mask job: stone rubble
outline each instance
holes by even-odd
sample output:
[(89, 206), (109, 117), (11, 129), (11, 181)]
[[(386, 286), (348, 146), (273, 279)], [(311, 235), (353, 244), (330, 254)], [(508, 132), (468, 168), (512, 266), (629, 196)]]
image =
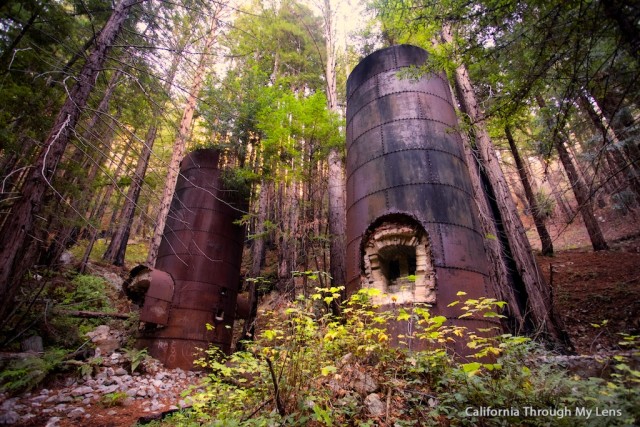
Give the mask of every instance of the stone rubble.
[(88, 409), (99, 405), (105, 407), (118, 404), (127, 407), (138, 401), (143, 408), (143, 416), (158, 413), (191, 405), (188, 398), (183, 398), (180, 394), (191, 386), (197, 386), (205, 374), (200, 372), (186, 372), (180, 369), (165, 369), (157, 360), (149, 359), (142, 363), (144, 370), (143, 374), (136, 372), (132, 375), (120, 365), (127, 362), (123, 354), (115, 352), (109, 357), (105, 357), (103, 363), (92, 376), (68, 379), (64, 387), (56, 390), (42, 389), (13, 397), (0, 393), (0, 425), (9, 425), (25, 423), (35, 417), (49, 417), (46, 426), (55, 427), (64, 419), (71, 420), (79, 425), (91, 425), (91, 418)]

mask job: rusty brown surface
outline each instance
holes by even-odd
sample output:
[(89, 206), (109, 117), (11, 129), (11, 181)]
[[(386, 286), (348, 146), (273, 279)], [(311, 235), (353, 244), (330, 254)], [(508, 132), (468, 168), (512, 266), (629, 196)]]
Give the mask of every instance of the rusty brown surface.
[[(189, 153), (182, 162), (179, 178), (159, 250), (155, 268), (170, 275), (175, 283), (167, 326), (146, 325), (137, 344), (149, 348), (149, 353), (170, 368), (192, 369), (194, 359), (212, 343), (227, 353), (231, 350), (232, 329), (236, 311), (236, 302), (240, 279), (240, 268), (244, 235), (243, 227), (234, 224), (240, 217), (245, 206), (228, 191), (224, 190), (218, 163), (218, 152), (207, 148)], [(141, 312), (148, 308), (146, 299)]]
[[(457, 308), (446, 306), (459, 298), (457, 291), (467, 292), (467, 298), (492, 297), (488, 283), (487, 260), (469, 175), (450, 89), (443, 73), (410, 78), (406, 72), (409, 66), (420, 66), (427, 58), (427, 52), (414, 46), (400, 45), (378, 51), (365, 58), (353, 71), (347, 81), (347, 289), (350, 294), (361, 287), (365, 269), (363, 258), (367, 234), (386, 217), (400, 216), (412, 219), (421, 225), (427, 234), (436, 276), (436, 303), (432, 305), (432, 313), (445, 316), (453, 321), (460, 314)], [(475, 328), (495, 325), (483, 318), (466, 321)]]

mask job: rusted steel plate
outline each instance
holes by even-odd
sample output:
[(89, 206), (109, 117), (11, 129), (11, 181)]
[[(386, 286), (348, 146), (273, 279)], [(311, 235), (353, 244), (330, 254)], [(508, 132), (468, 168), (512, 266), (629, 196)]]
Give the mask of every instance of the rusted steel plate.
[[(241, 217), (241, 204), (235, 193), (224, 191), (218, 168), (218, 153), (213, 150), (198, 150), (187, 155), (181, 165), (181, 171), (156, 263), (156, 269), (170, 274), (174, 281), (174, 290), (166, 326), (162, 328), (147, 328), (142, 333), (139, 344), (148, 346), (150, 354), (162, 361), (168, 367), (179, 367), (191, 370), (196, 348), (206, 348), (213, 342), (226, 352), (230, 351), (232, 337), (231, 333), (236, 311), (236, 302), (240, 279), (240, 268), (244, 237), (244, 229), (233, 223)], [(153, 310), (145, 303), (144, 309)]]
[[(471, 297), (489, 296), (487, 286), (488, 265), (467, 166), (450, 89), (442, 74), (425, 75), (418, 78), (408, 78), (407, 67), (422, 65), (428, 56), (426, 52), (414, 46), (401, 45), (381, 50), (367, 57), (354, 69), (347, 82), (347, 272), (348, 292), (355, 292), (364, 281), (378, 287), (398, 288), (394, 265), (416, 265), (415, 254), (424, 253), (422, 248), (394, 249), (412, 240), (401, 237), (393, 237), (395, 220), (412, 224), (417, 223), (426, 234), (431, 268), (435, 268), (435, 295), (434, 312), (453, 318), (460, 314), (446, 306), (456, 298), (457, 291), (465, 291)], [(429, 288), (433, 275), (421, 277), (420, 298), (430, 299), (434, 293)], [(484, 319), (475, 319), (475, 326), (487, 324)], [(371, 243), (366, 240), (375, 235), (378, 241)], [(383, 227), (379, 234), (373, 233), (378, 226)], [(379, 271), (374, 278), (371, 265)], [(386, 246), (385, 252), (374, 252)]]

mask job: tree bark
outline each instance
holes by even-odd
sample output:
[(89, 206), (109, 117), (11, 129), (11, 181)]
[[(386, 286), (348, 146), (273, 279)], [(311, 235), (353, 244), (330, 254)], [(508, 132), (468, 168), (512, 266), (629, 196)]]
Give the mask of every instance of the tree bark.
[(536, 199), (531, 186), (529, 177), (523, 161), (519, 153), (510, 128), (506, 125), (505, 132), (514, 161), (528, 202), (537, 232), (541, 241), (542, 255), (549, 256), (553, 256), (553, 246), (551, 238), (546, 227)]
[(163, 235), (167, 217), (177, 182), (181, 162), (183, 158), (187, 141), (190, 137), (194, 114), (199, 94), (204, 82), (205, 72), (209, 62), (209, 55), (215, 42), (217, 33), (218, 16), (222, 8), (218, 7), (212, 16), (211, 22), (199, 61), (194, 74), (194, 78), (180, 124), (178, 134), (175, 141), (171, 159), (169, 165), (161, 202), (147, 259), (146, 264), (152, 268), (155, 264), (158, 251)]
[[(507, 247), (516, 269), (513, 273), (521, 279), (523, 290), (526, 294), (526, 307), (525, 316), (531, 316), (531, 321), (535, 326), (538, 332), (544, 334), (549, 340), (562, 347), (568, 344), (566, 336), (559, 324), (559, 320), (553, 315), (552, 304), (549, 287), (545, 282), (535, 260), (523, 226), (510, 193), (508, 185), (499, 164), (495, 149), (488, 134), (484, 120), (483, 114), (478, 105), (470, 78), (465, 67), (461, 65), (455, 69), (455, 85), (461, 107), (471, 120), (475, 131), (477, 154), (488, 179), (488, 183), (495, 197), (498, 220), (504, 228)], [(451, 43), (453, 39), (450, 27), (445, 25), (442, 32), (443, 38), (447, 43)]]
[[(126, 250), (141, 190), (148, 166), (153, 147), (157, 136), (158, 125), (162, 112), (157, 104), (153, 109), (153, 115), (151, 119), (151, 124), (147, 131), (145, 138), (135, 171), (124, 202), (118, 227), (116, 229), (108, 247), (103, 256), (104, 260), (118, 266), (124, 265)], [(168, 71), (166, 82), (163, 88), (163, 92), (167, 93), (171, 88), (179, 65), (186, 40), (180, 39), (180, 45), (173, 55), (171, 65)]]
[[(590, 238), (594, 251), (604, 250), (608, 250), (608, 246), (602, 234), (601, 230), (597, 221), (593, 214), (589, 192), (584, 182), (572, 161), (563, 139), (559, 131), (553, 133), (553, 144), (557, 151), (561, 162), (569, 179), (574, 195), (578, 204), (578, 208)], [(539, 95), (536, 98), (538, 105), (543, 109), (546, 105), (544, 99)]]
[(0, 293), (3, 301), (0, 306), (0, 320), (4, 319), (12, 304), (19, 282), (33, 260), (24, 258), (26, 251), (32, 242), (36, 217), (41, 211), (46, 191), (50, 186), (58, 164), (64, 153), (76, 124), (94, 86), (97, 77), (107, 58), (107, 53), (120, 31), (132, 6), (140, 2), (140, 0), (120, 0), (96, 41), (95, 46), (78, 76), (75, 84), (59, 112), (52, 128), (35, 163), (32, 171), (22, 190), (23, 197), (13, 206), (10, 217), (0, 233)]
[[(343, 157), (338, 147), (331, 147), (328, 156), (329, 171), (328, 176), (328, 198), (330, 253), (330, 270), (331, 282), (333, 286), (344, 286), (346, 282), (346, 187)], [(331, 112), (339, 113), (336, 84), (336, 71), (334, 14), (332, 10), (330, 0), (324, 0), (324, 6), (323, 15), (325, 23), (324, 28), (326, 48), (326, 59), (325, 72), (328, 107)]]

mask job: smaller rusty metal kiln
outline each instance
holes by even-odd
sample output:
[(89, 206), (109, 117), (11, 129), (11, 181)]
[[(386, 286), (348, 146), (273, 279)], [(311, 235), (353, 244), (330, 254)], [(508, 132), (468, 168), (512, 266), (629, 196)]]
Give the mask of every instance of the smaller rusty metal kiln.
[(240, 278), (240, 269), (245, 230), (235, 223), (246, 208), (245, 203), (234, 191), (224, 190), (219, 167), (219, 153), (211, 149), (202, 149), (189, 153), (181, 163), (180, 173), (154, 270), (140, 265), (132, 270), (130, 279), (125, 283), (125, 290), (132, 300), (141, 306), (140, 317), (143, 326), (137, 341), (138, 346), (148, 348), (150, 354), (169, 368), (191, 369), (200, 349), (205, 349), (211, 344), (217, 345), (226, 353), (230, 352)]
[(424, 64), (428, 52), (414, 46), (400, 45), (375, 52), (361, 61), (348, 77), (347, 88), (347, 292), (352, 293), (364, 286), (378, 288), (384, 294), (374, 300), (381, 305), (422, 303), (431, 304), (433, 314), (445, 316), (450, 322), (464, 325), (476, 330), (500, 325), (491, 319), (479, 318), (457, 319), (461, 313), (457, 307), (448, 305), (459, 298), (457, 292), (467, 292), (466, 298), (491, 297), (486, 256), (469, 174), (449, 84), (443, 73), (413, 78), (406, 72), (410, 67)]

